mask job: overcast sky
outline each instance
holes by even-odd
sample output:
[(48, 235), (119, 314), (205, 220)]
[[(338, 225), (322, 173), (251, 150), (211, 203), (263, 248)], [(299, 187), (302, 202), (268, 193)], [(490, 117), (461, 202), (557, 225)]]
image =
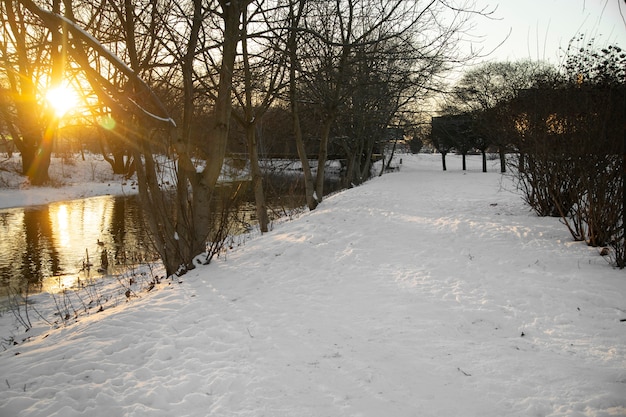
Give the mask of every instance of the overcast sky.
[(479, 7), (498, 6), (493, 16), (499, 20), (480, 19), (476, 21), (476, 32), (484, 34), (483, 51), (493, 50), (500, 42), (505, 41), (487, 60), (517, 60), (526, 58), (548, 60), (556, 64), (560, 62), (559, 47), (566, 49), (570, 40), (578, 33), (584, 33), (587, 40), (595, 38), (597, 46), (618, 45), (626, 50), (626, 0), (475, 0)]

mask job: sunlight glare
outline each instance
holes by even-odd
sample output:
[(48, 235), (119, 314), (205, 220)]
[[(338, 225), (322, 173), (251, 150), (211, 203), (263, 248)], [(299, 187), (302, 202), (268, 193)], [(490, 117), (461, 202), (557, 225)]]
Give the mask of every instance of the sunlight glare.
[(56, 224), (58, 228), (59, 238), (59, 244), (64, 247), (68, 247), (70, 245), (71, 239), (69, 223), (69, 217), (68, 208), (66, 204), (61, 204), (58, 208), (56, 215)]
[(77, 96), (75, 92), (70, 87), (60, 86), (55, 88), (48, 90), (45, 97), (48, 102), (54, 110), (57, 117), (62, 117), (69, 111), (76, 106), (77, 102)]
[(110, 116), (107, 115), (102, 117), (99, 122), (100, 126), (108, 130), (113, 130), (115, 127), (116, 123), (114, 119)]

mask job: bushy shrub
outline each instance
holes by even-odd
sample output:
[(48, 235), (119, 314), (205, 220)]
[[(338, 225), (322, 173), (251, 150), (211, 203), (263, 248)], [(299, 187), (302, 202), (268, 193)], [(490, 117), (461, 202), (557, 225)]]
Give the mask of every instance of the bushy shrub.
[(516, 132), (518, 159), (513, 159), (519, 187), (525, 200), (539, 216), (560, 216), (574, 238), (593, 246), (612, 246), (615, 264), (620, 267), (626, 266), (624, 234), (624, 126), (626, 122), (626, 56), (619, 47), (612, 46), (597, 52), (590, 49), (592, 43), (575, 50), (570, 47), (562, 78), (536, 88), (521, 91), (509, 104), (509, 126)]

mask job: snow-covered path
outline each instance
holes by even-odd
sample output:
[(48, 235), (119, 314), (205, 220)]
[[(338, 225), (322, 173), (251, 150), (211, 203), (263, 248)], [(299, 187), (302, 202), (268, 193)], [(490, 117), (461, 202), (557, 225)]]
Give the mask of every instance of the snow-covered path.
[[(40, 337), (0, 353), (0, 417), (11, 416), (315, 416), (626, 416), (626, 322), (626, 275), (614, 269), (592, 248), (572, 242), (565, 227), (555, 219), (537, 218), (526, 209), (506, 178), (494, 173), (482, 174), (478, 159), (470, 161), (470, 172), (440, 171), (438, 156), (404, 156), (402, 170), (326, 199), (318, 209), (250, 241), (221, 258), (184, 276), (181, 283), (168, 284), (123, 306), (83, 318), (72, 326), (42, 333)], [(458, 165), (452, 157), (449, 166)]]

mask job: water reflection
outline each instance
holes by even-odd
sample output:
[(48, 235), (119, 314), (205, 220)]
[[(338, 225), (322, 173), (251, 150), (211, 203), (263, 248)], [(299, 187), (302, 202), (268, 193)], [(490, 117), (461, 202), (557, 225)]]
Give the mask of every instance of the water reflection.
[[(10, 287), (13, 292), (37, 291), (55, 292), (76, 286), (79, 282), (103, 275), (124, 273), (129, 267), (155, 258), (146, 229), (143, 225), (141, 209), (137, 196), (102, 196), (32, 207), (5, 209), (0, 210), (0, 298)], [(287, 209), (304, 205), (303, 179), (290, 175), (268, 175), (265, 184), (270, 212), (282, 216)], [(242, 232), (251, 224), (255, 223), (255, 214), (252, 191), (248, 189), (245, 198), (248, 202), (239, 206), (239, 229), (232, 232)], [(328, 193), (340, 188), (339, 179), (330, 179), (325, 186)]]
[[(0, 210), (0, 286), (5, 290), (9, 287), (22, 290), (55, 292), (75, 285), (78, 280), (107, 273), (114, 273), (116, 269), (151, 257), (146, 233), (142, 226), (141, 213), (135, 197), (123, 197), (103, 196), (40, 206)], [(107, 259), (108, 267), (101, 265)]]

